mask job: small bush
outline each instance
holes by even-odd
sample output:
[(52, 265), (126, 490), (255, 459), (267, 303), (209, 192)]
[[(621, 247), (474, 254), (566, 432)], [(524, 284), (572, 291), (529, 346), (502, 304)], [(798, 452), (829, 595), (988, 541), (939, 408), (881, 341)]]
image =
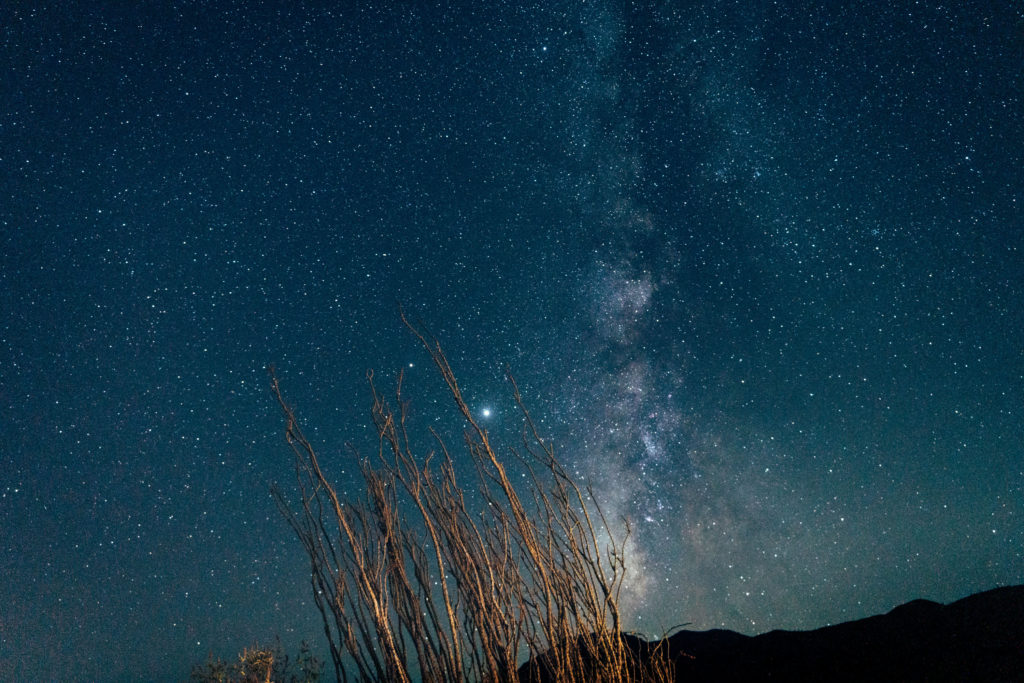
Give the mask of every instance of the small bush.
[(189, 679), (195, 683), (315, 683), (320, 680), (323, 670), (323, 663), (312, 655), (310, 647), (306, 642), (301, 643), (299, 654), (292, 660), (283, 650), (278, 639), (273, 647), (262, 647), (257, 645), (243, 650), (237, 663), (231, 664), (222, 660), (213, 658), (212, 653), (206, 663), (194, 665)]

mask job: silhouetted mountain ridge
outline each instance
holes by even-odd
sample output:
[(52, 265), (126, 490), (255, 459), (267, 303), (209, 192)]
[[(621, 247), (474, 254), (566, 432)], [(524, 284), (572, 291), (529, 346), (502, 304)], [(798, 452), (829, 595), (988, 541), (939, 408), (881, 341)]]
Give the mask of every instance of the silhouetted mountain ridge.
[[(970, 596), (947, 605), (920, 599), (896, 607), (888, 613), (808, 631), (775, 630), (754, 637), (726, 630), (681, 631), (665, 639), (663, 651), (676, 660), (678, 681), (700, 682), (809, 681), (949, 681), (1024, 682), (1024, 585), (998, 588)], [(658, 643), (630, 637), (631, 649), (641, 658), (652, 656)], [(521, 680), (528, 680), (525, 664), (521, 671)], [(544, 682), (544, 675), (532, 679)]]

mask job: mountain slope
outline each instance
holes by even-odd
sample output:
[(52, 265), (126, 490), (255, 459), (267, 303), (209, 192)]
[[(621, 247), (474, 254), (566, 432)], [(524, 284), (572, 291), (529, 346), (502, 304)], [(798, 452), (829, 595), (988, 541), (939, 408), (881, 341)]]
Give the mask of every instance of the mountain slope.
[[(1024, 585), (993, 589), (944, 605), (926, 600), (914, 600), (881, 615), (807, 631), (773, 631), (753, 637), (725, 630), (681, 631), (669, 637), (662, 645), (677, 663), (677, 681), (697, 682), (816, 681), (844, 682), (879, 681), (949, 681), (1024, 682)], [(640, 657), (651, 656), (656, 644), (630, 637), (631, 644)], [(530, 680), (526, 664), (519, 673), (522, 681)]]

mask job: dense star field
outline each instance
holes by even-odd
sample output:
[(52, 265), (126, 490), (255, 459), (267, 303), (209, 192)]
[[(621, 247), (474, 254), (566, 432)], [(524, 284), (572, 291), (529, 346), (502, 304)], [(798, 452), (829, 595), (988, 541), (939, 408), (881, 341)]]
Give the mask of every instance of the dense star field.
[(629, 627), (653, 637), (681, 622), (748, 632), (815, 627), (874, 614), (917, 597), (945, 602), (1024, 578), (1024, 13), (1018, 3), (858, 2), (573, 2), (516, 3), (8, 2), (0, 13), (0, 460), (0, 680), (180, 680), (210, 652), (229, 659), (255, 640), (324, 646), (305, 555), (268, 494), (269, 484), (293, 477), (282, 419), (268, 387), (271, 364), (342, 491), (359, 493), (345, 441), (372, 453), (366, 371), (386, 390), (404, 368), (415, 431), (438, 425), (458, 444), (460, 429), (426, 355), (399, 321), (397, 302), (441, 339), (474, 409), (496, 439), (515, 438), (521, 425), (503, 371), (508, 364), (543, 430), (619, 527), (627, 516), (633, 528), (625, 602)]

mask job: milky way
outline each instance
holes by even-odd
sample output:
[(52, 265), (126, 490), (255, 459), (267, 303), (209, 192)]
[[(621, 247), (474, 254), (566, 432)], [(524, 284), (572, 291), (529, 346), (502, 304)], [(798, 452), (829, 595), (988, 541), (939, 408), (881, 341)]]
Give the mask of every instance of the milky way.
[(324, 647), (302, 551), (266, 491), (292, 475), (281, 423), (266, 382), (271, 363), (343, 492), (359, 492), (346, 443), (372, 449), (365, 376), (373, 368), (383, 389), (404, 369), (413, 426), (442, 428), (456, 444), (459, 432), (428, 361), (397, 319), (397, 302), (442, 340), (469, 400), (496, 439), (515, 438), (520, 424), (503, 375), (509, 366), (543, 432), (604, 509), (617, 536), (632, 527), (624, 602), (629, 627), (653, 636), (682, 622), (754, 633), (776, 628), (810, 628), (873, 614), (918, 597), (946, 602), (986, 588), (1024, 582), (1024, 376), (1023, 139), (1020, 8), (876, 3), (502, 3), (325, 10), (288, 3), (180, 3), (170, 6), (48, 8), (22, 3), (0, 12), (5, 63), (0, 120), (0, 398), (2, 405), (0, 680), (182, 680), (210, 652), (228, 659), (257, 640)]

